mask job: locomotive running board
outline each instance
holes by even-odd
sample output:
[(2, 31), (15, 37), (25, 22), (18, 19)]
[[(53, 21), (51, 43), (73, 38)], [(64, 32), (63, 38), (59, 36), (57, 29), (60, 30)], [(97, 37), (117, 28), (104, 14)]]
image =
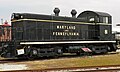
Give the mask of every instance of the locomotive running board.
[(20, 44), (70, 44), (75, 43), (73, 44), (86, 43), (116, 43), (116, 41), (65, 41), (63, 42), (20, 42)]

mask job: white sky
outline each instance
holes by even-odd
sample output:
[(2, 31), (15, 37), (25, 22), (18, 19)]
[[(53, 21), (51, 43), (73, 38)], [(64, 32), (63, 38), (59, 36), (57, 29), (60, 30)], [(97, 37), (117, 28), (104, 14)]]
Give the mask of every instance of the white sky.
[(32, 13), (47, 14), (49, 15), (53, 14), (53, 10), (56, 6), (57, 7), (60, 9), (60, 15), (65, 16), (71, 16), (70, 12), (71, 12), (72, 9), (76, 9), (77, 13), (77, 15), (82, 12), (86, 10), (98, 11), (102, 12), (106, 12), (112, 15), (113, 21), (113, 31), (120, 31), (120, 27), (116, 27), (116, 24), (120, 23), (120, 0), (0, 0), (0, 19), (8, 20), (10, 24), (10, 17), (13, 12), (23, 12), (28, 13), (26, 12)]

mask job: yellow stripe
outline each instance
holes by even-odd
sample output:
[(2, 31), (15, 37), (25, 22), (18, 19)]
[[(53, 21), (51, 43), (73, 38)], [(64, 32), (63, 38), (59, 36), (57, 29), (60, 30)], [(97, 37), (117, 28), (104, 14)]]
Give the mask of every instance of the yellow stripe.
[[(95, 25), (95, 23), (91, 23), (81, 22), (74, 22), (66, 21), (62, 21), (50, 20), (46, 20), (34, 19), (20, 19), (16, 20), (12, 20), (11, 22), (26, 21), (34, 21), (47, 22), (54, 22), (63, 23), (76, 24), (86, 24)], [(110, 25), (112, 24), (102, 23), (96, 23), (96, 25)]]

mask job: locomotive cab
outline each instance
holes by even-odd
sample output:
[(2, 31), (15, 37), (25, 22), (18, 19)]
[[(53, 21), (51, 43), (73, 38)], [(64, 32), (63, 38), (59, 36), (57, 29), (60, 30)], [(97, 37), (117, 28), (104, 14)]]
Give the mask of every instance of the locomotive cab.
[(85, 12), (80, 13), (77, 18), (81, 19), (81, 21), (86, 22), (100, 23), (108, 24), (112, 24), (112, 18), (110, 14), (102, 12), (88, 11), (83, 11)]
[(112, 35), (112, 25), (111, 27), (112, 23), (112, 18), (110, 14), (102, 12), (89, 11), (85, 11), (81, 13), (80, 13), (77, 18), (81, 19), (82, 22), (94, 23), (94, 25), (93, 26), (89, 25), (88, 24), (88, 28), (89, 34), (88, 32), (89, 37), (94, 39), (97, 40), (111, 40), (109, 39), (114, 40), (113, 36)]

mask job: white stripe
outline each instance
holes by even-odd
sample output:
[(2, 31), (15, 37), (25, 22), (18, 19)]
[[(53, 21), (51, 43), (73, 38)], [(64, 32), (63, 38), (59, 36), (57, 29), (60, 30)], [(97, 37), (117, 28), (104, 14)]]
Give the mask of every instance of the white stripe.
[(64, 42), (20, 42), (20, 44), (66, 44), (79, 43), (115, 43), (117, 41), (66, 41)]

